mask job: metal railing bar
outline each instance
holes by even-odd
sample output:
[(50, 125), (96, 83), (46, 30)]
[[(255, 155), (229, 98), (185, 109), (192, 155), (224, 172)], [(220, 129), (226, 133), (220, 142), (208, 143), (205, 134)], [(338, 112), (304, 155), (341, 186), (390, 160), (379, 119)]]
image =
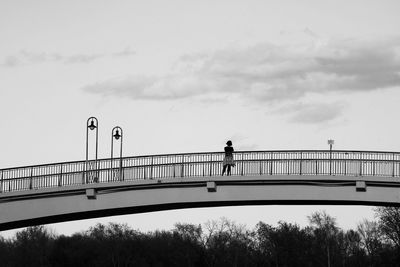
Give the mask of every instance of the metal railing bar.
[[(325, 154), (329, 155), (330, 150), (272, 150), (270, 151), (237, 151), (233, 153), (238, 154), (256, 154), (265, 153), (263, 154), (271, 153), (278, 154), (291, 153), (293, 154), (302, 152), (307, 153), (321, 154)], [(219, 155), (223, 155), (223, 152), (196, 152), (192, 153), (184, 153), (170, 154), (148, 155), (133, 156), (127, 157), (122, 157), (122, 160), (138, 159), (142, 158), (161, 157), (175, 157), (195, 155), (206, 155), (210, 154)], [(2, 170), (4, 171), (21, 170), (25, 168), (30, 168), (45, 167), (62, 165), (85, 164), (86, 162), (84, 159), (79, 161), (70, 161), (66, 162), (50, 163), (37, 165), (33, 165), (18, 167), (3, 168)], [(400, 152), (380, 151), (373, 151), (339, 150), (332, 151), (332, 155), (339, 155), (342, 153), (355, 154), (362, 153), (366, 154), (385, 155), (400, 155)], [(106, 158), (102, 159), (97, 160), (98, 163), (110, 161), (112, 158)], [(114, 160), (118, 160), (121, 158), (113, 159)], [(88, 162), (96, 162), (92, 160)]]
[[(216, 166), (220, 169), (224, 152), (199, 152), (197, 153), (188, 153), (130, 157), (111, 159), (102, 159), (95, 161), (77, 161), (79, 162), (49, 164), (2, 169), (1, 174), (0, 192), (6, 192), (31, 189), (73, 185), (79, 184), (79, 177), (73, 177), (88, 174), (88, 182), (107, 182), (117, 180), (122, 180), (126, 172), (130, 172), (131, 180), (151, 178), (169, 178), (178, 176), (176, 172), (180, 170), (180, 177), (204, 176), (207, 171), (210, 176), (220, 173), (214, 173)], [(261, 175), (265, 174), (276, 175), (296, 175), (300, 174), (319, 175), (346, 175), (355, 176), (359, 175), (388, 176), (396, 177), (400, 175), (400, 153), (396, 152), (338, 151), (322, 150), (283, 150), (279, 151), (237, 151), (233, 154), (238, 167), (232, 170), (232, 175)], [(110, 171), (117, 174), (119, 179), (109, 176)], [(90, 166), (89, 170), (85, 170), (85, 166)], [(115, 169), (113, 165), (120, 165)], [(94, 168), (92, 163), (97, 164)]]

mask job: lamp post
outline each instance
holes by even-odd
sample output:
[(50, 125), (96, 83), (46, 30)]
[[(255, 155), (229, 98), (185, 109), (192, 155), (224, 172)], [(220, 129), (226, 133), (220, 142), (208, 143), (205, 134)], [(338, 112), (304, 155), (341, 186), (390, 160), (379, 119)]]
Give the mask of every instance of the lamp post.
[(332, 147), (334, 143), (334, 140), (330, 139), (328, 140), (328, 144), (330, 147), (330, 165), (329, 172), (330, 170), (329, 174), (331, 175), (332, 173), (331, 169), (332, 171)]
[(112, 176), (110, 177), (113, 178), (113, 167), (114, 143), (114, 139), (117, 140), (121, 139), (120, 140), (120, 146), (119, 165), (119, 179), (122, 180), (123, 180), (122, 169), (122, 154), (123, 136), (123, 132), (121, 127), (117, 126), (112, 129), (111, 138), (111, 167), (110, 171)]
[[(89, 181), (88, 176), (89, 156), (89, 130), (91, 131), (95, 130), (96, 133), (95, 138), (95, 158), (94, 165), (95, 163), (94, 169), (97, 170), (98, 149), (98, 121), (96, 117), (91, 117), (87, 119), (86, 128), (86, 153), (85, 172), (85, 179), (82, 183), (88, 183)], [(93, 179), (97, 181), (97, 178)]]

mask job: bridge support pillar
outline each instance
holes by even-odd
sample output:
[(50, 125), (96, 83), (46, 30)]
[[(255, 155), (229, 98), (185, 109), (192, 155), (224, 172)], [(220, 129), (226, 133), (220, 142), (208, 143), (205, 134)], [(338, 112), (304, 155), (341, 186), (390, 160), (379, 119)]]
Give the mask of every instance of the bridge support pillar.
[(366, 182), (364, 181), (356, 181), (356, 191), (359, 192), (366, 192)]
[(207, 183), (207, 188), (208, 192), (216, 192), (216, 183), (214, 181), (210, 181), (208, 182)]
[(88, 199), (96, 199), (96, 190), (94, 189), (86, 189), (86, 195)]

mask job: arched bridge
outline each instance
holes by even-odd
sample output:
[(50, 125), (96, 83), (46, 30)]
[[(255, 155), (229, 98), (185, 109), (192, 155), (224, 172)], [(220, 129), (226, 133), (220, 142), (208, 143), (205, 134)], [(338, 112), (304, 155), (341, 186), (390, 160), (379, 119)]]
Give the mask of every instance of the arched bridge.
[(0, 230), (16, 228), (30, 225), (132, 213), (181, 208), (262, 204), (345, 204), (368, 205), (400, 205), (400, 152), (303, 150), (301, 151), (239, 151), (234, 154), (236, 165), (233, 169), (231, 176), (221, 176), (223, 153), (217, 152), (141, 156), (60, 163), (4, 169), (0, 169)]

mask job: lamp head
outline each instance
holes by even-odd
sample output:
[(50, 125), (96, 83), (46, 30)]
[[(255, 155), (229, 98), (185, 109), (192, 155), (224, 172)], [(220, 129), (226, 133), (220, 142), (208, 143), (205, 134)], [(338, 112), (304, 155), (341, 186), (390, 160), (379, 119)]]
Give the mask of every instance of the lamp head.
[(121, 136), (118, 129), (117, 128), (114, 135), (113, 135), (116, 140), (118, 140)]
[(92, 118), (90, 125), (87, 127), (91, 130), (93, 130), (97, 128), (98, 127), (94, 124), (94, 120)]

